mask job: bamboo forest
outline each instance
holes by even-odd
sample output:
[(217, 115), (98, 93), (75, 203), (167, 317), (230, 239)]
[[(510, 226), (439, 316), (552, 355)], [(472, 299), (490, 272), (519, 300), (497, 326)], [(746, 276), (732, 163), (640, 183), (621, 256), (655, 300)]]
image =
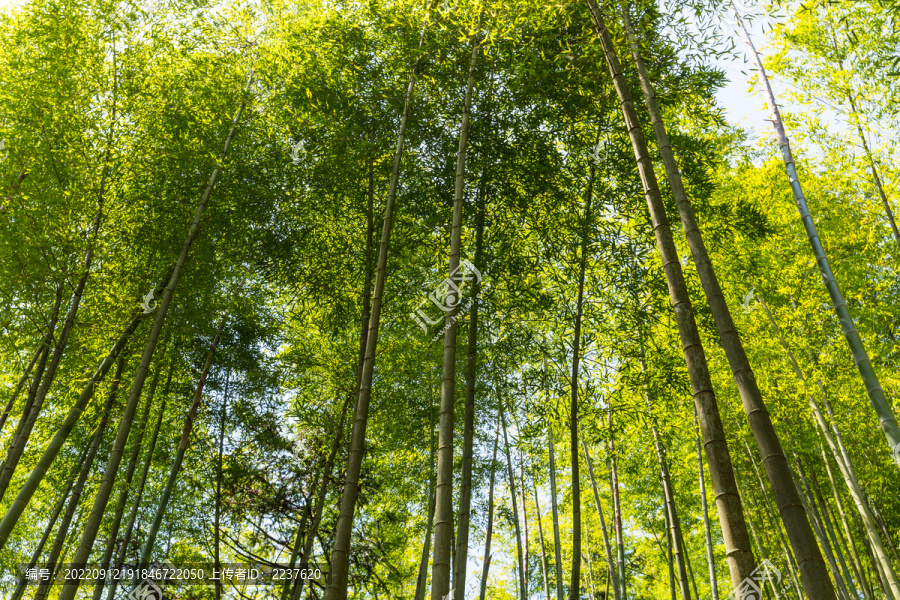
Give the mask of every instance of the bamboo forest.
[(880, 0), (0, 0), (0, 598), (10, 600), (900, 600), (900, 144), (900, 2)]

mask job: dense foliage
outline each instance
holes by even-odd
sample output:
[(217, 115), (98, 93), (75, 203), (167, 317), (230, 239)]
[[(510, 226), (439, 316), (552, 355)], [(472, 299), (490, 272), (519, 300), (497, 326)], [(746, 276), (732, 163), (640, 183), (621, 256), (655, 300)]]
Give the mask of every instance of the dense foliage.
[[(900, 410), (900, 234), (894, 221), (900, 182), (900, 156), (893, 132), (898, 110), (896, 8), (879, 2), (777, 3), (755, 12), (774, 15), (761, 46), (793, 152), (767, 132), (758, 143), (727, 120), (715, 97), (726, 81), (714, 58), (728, 52), (745, 55), (728, 5), (468, 0), (336, 2), (325, 0), (100, 2), (31, 0), (0, 12), (0, 436), (6, 455), (0, 471), (0, 594), (5, 598), (136, 598), (133, 584), (21, 585), (23, 568), (65, 564), (280, 565), (320, 574), (302, 585), (188, 584), (163, 586), (167, 598), (511, 598), (722, 599), (763, 568), (768, 598), (900, 598), (900, 447), (895, 416)], [(700, 235), (681, 225), (686, 208), (696, 217)], [(842, 298), (822, 284), (828, 263)]]

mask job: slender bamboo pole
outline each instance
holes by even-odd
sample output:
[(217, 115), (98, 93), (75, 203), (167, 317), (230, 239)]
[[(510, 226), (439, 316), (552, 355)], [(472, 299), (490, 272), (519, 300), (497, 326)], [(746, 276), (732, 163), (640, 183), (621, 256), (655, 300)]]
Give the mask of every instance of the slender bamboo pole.
[[(900, 246), (900, 232), (897, 225), (888, 199), (884, 190), (877, 166), (867, 140), (861, 123), (859, 117), (859, 113), (853, 93), (848, 89), (847, 96), (851, 109), (851, 119), (854, 123), (856, 127), (858, 135), (870, 165), (874, 182), (882, 202), (883, 207), (896, 243)], [(839, 60), (839, 67), (843, 71), (843, 63)]]
[[(358, 397), (358, 387), (357, 393), (345, 399), (335, 431), (332, 447), (323, 469), (322, 481), (318, 491), (318, 496), (310, 524), (309, 530), (306, 534), (305, 543), (300, 558), (300, 569), (304, 570), (309, 568), (312, 552), (312, 548), (320, 526), (328, 491), (328, 483), (331, 479), (337, 454), (341, 446), (341, 441), (344, 436), (344, 426), (351, 399)], [(293, 594), (293, 600), (299, 600), (302, 594), (306, 580), (300, 577), (296, 582)]]
[(757, 478), (760, 488), (760, 492), (763, 497), (763, 503), (772, 525), (771, 525), (777, 532), (782, 549), (785, 556), (791, 578), (798, 596), (802, 596), (794, 566), (795, 559), (788, 545), (785, 541), (784, 536), (775, 516), (769, 503), (769, 497), (758, 466), (755, 458), (750, 448), (748, 443), (744, 440), (744, 447)]
[[(159, 380), (160, 370), (156, 369), (153, 376), (141, 416), (140, 424), (136, 433), (135, 439), (126, 469), (125, 481), (123, 483), (113, 516), (112, 523), (108, 536), (107, 545), (103, 557), (100, 562), (101, 568), (109, 568), (113, 566), (110, 562), (113, 556), (125, 508), (127, 503), (133, 477), (141, 449), (146, 428)], [(101, 600), (102, 595), (105, 588), (105, 582), (104, 578), (98, 578), (95, 584), (93, 594), (93, 600)]]
[(825, 526), (825, 530), (832, 542), (833, 548), (846, 585), (851, 598), (855, 599), (859, 598), (859, 593), (855, 586), (846, 563), (838, 536), (837, 536), (831, 519), (829, 513), (829, 508), (821, 491), (815, 472), (810, 471), (810, 477), (812, 484), (812, 491), (816, 493), (812, 500), (817, 501), (820, 508), (823, 522)]
[(553, 521), (554, 539), (555, 577), (557, 600), (563, 600), (563, 594), (561, 544), (557, 496), (556, 473), (554, 442), (552, 430), (552, 424), (548, 422), (548, 444), (550, 468), (551, 500), (551, 506)]
[(414, 600), (419, 600), (425, 596), (427, 585), (427, 571), (433, 528), (435, 504), (435, 454), (436, 456), (433, 414), (433, 408), (429, 411), (432, 415), (430, 426), (430, 451), (429, 474), (429, 505), (428, 522), (426, 528), (426, 536), (421, 556), (416, 588), (414, 596)]
[(645, 397), (647, 405), (647, 414), (653, 438), (660, 471), (660, 478), (664, 499), (664, 507), (668, 529), (667, 538), (668, 542), (671, 546), (677, 570), (677, 581), (683, 600), (690, 600), (691, 596), (689, 585), (683, 538), (667, 463), (665, 450), (657, 427), (651, 411), (650, 395), (645, 392)]
[[(756, 65), (763, 95), (770, 108), (772, 122), (788, 176), (792, 192), (825, 286), (872, 405), (878, 418), (890, 452), (900, 446), (900, 428), (882, 389), (836, 279), (832, 271), (814, 221), (809, 211), (796, 169), (789, 142), (781, 119), (776, 100), (761, 60), (735, 8), (735, 13), (740, 34), (750, 50), (752, 62)], [(900, 452), (894, 459), (900, 468)]]
[[(452, 553), (454, 532), (453, 511), (453, 474), (456, 354), (458, 325), (457, 316), (461, 299), (458, 291), (448, 296), (447, 303), (451, 308), (446, 316), (449, 326), (445, 330), (443, 350), (437, 477), (431, 600), (443, 600), (450, 590), (453, 567)], [(463, 206), (470, 113), (480, 42), (475, 40), (472, 48), (458, 143), (454, 200), (452, 216), (448, 278), (452, 281), (460, 267)], [(460, 524), (464, 529), (459, 541), (459, 558), (461, 562), (457, 566), (457, 576), (465, 580), (465, 563), (468, 551), (468, 506), (465, 511)], [(461, 600), (465, 586), (456, 581), (456, 599)]]
[(516, 535), (516, 541), (517, 559), (519, 583), (519, 596), (522, 600), (526, 600), (524, 561), (522, 541), (516, 497), (514, 472), (512, 467), (511, 456), (509, 450), (509, 445), (504, 410), (501, 406), (500, 415), (504, 439), (504, 446), (507, 463), (507, 471), (510, 488), (512, 504), (512, 510)]
[(619, 100), (639, 171), (666, 279), (699, 420), (712, 479), (732, 582), (735, 588), (739, 588), (745, 578), (750, 577), (756, 567), (741, 503), (741, 499), (737, 491), (732, 463), (701, 338), (698, 330), (680, 261), (649, 152), (617, 53), (602, 13), (594, 0), (587, 0), (588, 5), (612, 80)]
[[(464, 600), (468, 552), (469, 526), (471, 507), (472, 481), (472, 470), (474, 461), (475, 397), (478, 362), (479, 305), (480, 283), (477, 278), (472, 283), (472, 296), (469, 314), (465, 386), (465, 401), (463, 455), (462, 460), (458, 516), (458, 530), (455, 571), (457, 584), (455, 588), (456, 600)], [(476, 269), (483, 269), (483, 246), (485, 215), (485, 193), (486, 175), (483, 174), (477, 200), (476, 217), (476, 233), (474, 263)]]
[(833, 597), (833, 591), (827, 579), (827, 570), (808, 520), (800, 505), (798, 493), (791, 481), (788, 463), (748, 359), (740, 336), (735, 325), (694, 215), (692, 206), (684, 188), (680, 173), (657, 101), (655, 91), (650, 81), (631, 21), (627, 4), (622, 3), (622, 12), (627, 36), (631, 46), (632, 54), (667, 176), (695, 265), (739, 393), (753, 435), (762, 457), (762, 462), (792, 548), (797, 556), (804, 585), (810, 594), (818, 598)]
[(70, 409), (63, 423), (50, 441), (41, 457), (0, 522), (0, 550), (2, 550), (16, 524), (36, 491), (69, 435), (74, 428), (91, 399), (97, 386), (103, 379), (140, 323), (144, 314), (138, 314), (131, 321), (87, 383), (78, 399)]
[[(117, 555), (116, 564), (123, 564), (128, 546), (131, 542), (142, 498), (162, 424), (163, 418), (166, 413), (166, 407), (174, 372), (175, 362), (173, 359), (170, 364), (166, 383), (164, 389), (160, 408), (158, 412), (156, 424), (147, 449), (138, 486), (133, 499), (127, 524), (123, 537), (122, 544)], [(113, 578), (106, 600), (113, 600), (120, 580)]]
[[(0, 467), (0, 477), (9, 470), (6, 465), (11, 465), (11, 470), (15, 469), (18, 459), (15, 455), (21, 452), (20, 445), (20, 440), (28, 426), (28, 422), (32, 415), (32, 409), (39, 391), (50, 354), (58, 321), (62, 297), (62, 285), (58, 285), (56, 291), (56, 301), (49, 320), (46, 335), (38, 351), (39, 358), (25, 401), (22, 412), (10, 441), (9, 446)], [(4, 485), (4, 493), (0, 494), (0, 499), (6, 494)], [(11, 478), (12, 472), (7, 474)]]
[(663, 494), (662, 502), (664, 522), (664, 534), (666, 542), (666, 560), (668, 567), (670, 596), (671, 600), (677, 600), (677, 587), (675, 569), (675, 560), (672, 541), (671, 532), (670, 514), (667, 508), (667, 500), (664, 489)]
[(597, 510), (603, 538), (607, 562), (609, 569), (609, 577), (613, 581), (612, 585), (615, 600), (621, 600), (620, 591), (616, 575), (615, 563), (610, 542), (603, 511), (593, 470), (592, 462), (588, 448), (586, 444), (582, 429), (582, 444), (591, 484)]
[(613, 433), (613, 415), (610, 407), (609, 422), (609, 465), (614, 519), (613, 523), (617, 550), (616, 562), (618, 574), (618, 580), (620, 588), (619, 593), (623, 600), (627, 600), (626, 571), (625, 564), (624, 535), (622, 523), (622, 514), (620, 501), (619, 482), (614, 438)]
[(843, 506), (834, 475), (824, 446), (820, 443), (819, 445), (837, 508), (840, 519), (847, 542), (847, 545), (852, 562), (865, 599), (870, 600), (874, 598), (871, 586), (866, 577), (849, 525)]
[(887, 527), (881, 514), (874, 505), (874, 500), (870, 499), (870, 503), (873, 507), (876, 519), (885, 537), (885, 541), (890, 548), (894, 556), (895, 561), (900, 565), (900, 555), (895, 544), (893, 542), (891, 534)]
[[(524, 548), (523, 568), (524, 578), (524, 588), (526, 597), (528, 596), (529, 584), (529, 537), (527, 507), (527, 493), (526, 495), (527, 485), (524, 469), (524, 457), (522, 449), (520, 444), (519, 449), (519, 473), (522, 508), (523, 540)], [(516, 424), (517, 431), (521, 431), (517, 419)]]
[[(25, 571), (34, 568), (37, 563), (63, 509), (68, 501), (71, 492), (78, 478), (79, 472), (73, 471), (70, 476), (66, 487), (60, 496), (48, 522), (44, 530), (42, 537), (31, 556)], [(25, 590), (29, 580), (24, 576), (19, 579), (10, 600), (20, 600)], [(90, 451), (90, 445), (88, 445), (82, 451), (76, 463), (78, 465), (83, 465)]]
[[(495, 435), (490, 472), (490, 479), (488, 499), (488, 517), (486, 531), (486, 538), (483, 562), (483, 567), (480, 588), (479, 600), (486, 600), (487, 587), (489, 568), (492, 555), (490, 551), (493, 531), (494, 511), (494, 491), (496, 468), (496, 463), (499, 435), (499, 427), (495, 426)], [(499, 421), (499, 412), (497, 421)]]
[[(361, 301), (359, 348), (357, 358), (355, 387), (352, 399), (358, 403), (362, 381), (371, 316), (374, 239), (374, 201), (375, 189), (373, 160), (370, 155), (367, 166), (366, 223), (365, 257), (364, 262), (365, 273)], [(346, 416), (351, 397), (348, 396), (344, 401), (331, 450), (323, 470), (323, 480), (318, 492), (318, 497), (301, 556), (300, 569), (308, 568), (312, 553), (312, 549), (321, 521), (328, 490), (327, 484), (331, 479), (337, 453), (341, 446)], [(299, 600), (306, 582), (305, 578), (300, 578), (295, 583), (292, 596), (294, 600)], [(298, 541), (303, 530), (302, 525), (298, 530)], [(429, 520), (429, 528), (433, 522), (433, 515)], [(286, 581), (285, 592), (289, 589)], [(283, 594), (283, 600), (288, 597)], [(370, 134), (370, 142), (373, 134)]]
[(711, 531), (706, 494), (704, 466), (702, 451), (701, 438), (695, 412), (695, 426), (696, 448), (698, 464), (698, 476), (701, 505), (702, 517), (704, 525), (704, 533), (711, 591), (711, 600), (719, 600), (715, 563), (714, 550), (712, 542)]
[[(331, 554), (330, 578), (325, 591), (324, 600), (346, 600), (349, 574), (349, 557), (353, 523), (359, 491), (359, 481), (365, 447), (365, 441), (378, 336), (381, 314), (391, 233), (393, 227), (395, 204), (399, 181), (399, 175), (413, 93), (422, 55), (420, 51), (411, 71), (398, 133), (381, 237), (366, 347), (358, 398), (354, 412), (344, 486)], [(420, 33), (419, 50), (423, 47), (427, 25), (427, 19)]]
[(775, 331), (792, 367), (806, 394), (809, 405), (819, 429), (830, 448), (863, 523), (867, 538), (867, 545), (875, 558), (875, 564), (883, 586), (887, 588), (894, 600), (900, 600), (900, 582), (890, 563), (875, 525), (875, 521), (855, 474), (852, 464), (844, 446), (829, 403), (823, 387), (819, 381), (819, 388), (831, 422), (831, 429), (828, 425), (809, 389), (806, 379), (767, 303), (763, 295), (757, 295), (758, 299), (772, 327)]
[(802, 490), (801, 500), (803, 500), (805, 507), (810, 516), (818, 538), (830, 568), (832, 577), (834, 578), (836, 588), (841, 598), (845, 600), (850, 600), (850, 596), (839, 570), (828, 538), (818, 510), (815, 504), (808, 486), (802, 465), (795, 454), (795, 462), (799, 479), (798, 489)]
[[(221, 537), (222, 493), (224, 446), (229, 396), (229, 390), (231, 378), (231, 368), (229, 367), (227, 372), (222, 404), (220, 408), (219, 423), (219, 432), (216, 462), (216, 493), (214, 511), (214, 540), (213, 544), (214, 558), (214, 568), (217, 572), (221, 572)], [(221, 600), (223, 588), (221, 579), (215, 579), (215, 600)]]
[(585, 536), (584, 540), (585, 546), (585, 551), (583, 555), (587, 560), (588, 566), (587, 578), (590, 586), (591, 594), (591, 598), (596, 598), (596, 593), (594, 584), (592, 563), (590, 547), (590, 535), (587, 523), (584, 524), (585, 532)]
[(546, 552), (540, 509), (537, 487), (533, 478), (532, 480), (536, 514), (538, 526), (539, 538), (541, 550), (541, 562), (544, 588), (546, 600), (550, 600), (550, 593)]
[[(748, 501), (747, 506), (747, 520), (753, 541), (756, 547), (758, 554), (763, 561), (768, 561), (769, 557), (769, 553), (763, 544), (756, 527), (752, 514), (751, 507)], [(760, 582), (761, 588), (770, 600), (773, 592), (777, 600), (780, 598), (778, 591), (775, 587), (774, 582), (770, 580), (764, 580)], [(740, 478), (736, 473), (736, 481), (742, 498), (747, 498), (743, 490)]]
[[(156, 346), (177, 286), (185, 269), (192, 245), (200, 232), (202, 221), (225, 158), (236, 133), (247, 102), (246, 96), (253, 79), (252, 73), (248, 76), (247, 91), (236, 113), (201, 199), (194, 212), (194, 216), (162, 298), (156, 310), (156, 316), (135, 375), (123, 416), (119, 424), (116, 437), (90, 514), (86, 522), (82, 537), (72, 561), (76, 563), (86, 563), (92, 549), (94, 540), (108, 502), (135, 414)], [(58, 600), (73, 600), (81, 582), (76, 581), (63, 587)]]
[(581, 595), (580, 584), (580, 575), (582, 559), (581, 534), (582, 523), (581, 512), (581, 493), (578, 439), (579, 406), (578, 397), (579, 365), (581, 346), (581, 336), (585, 279), (587, 259), (589, 251), (589, 235), (591, 218), (593, 187), (595, 175), (595, 166), (592, 161), (587, 189), (584, 212), (581, 225), (581, 241), (578, 283), (573, 340), (573, 348), (570, 387), (570, 405), (569, 424), (571, 475), (572, 483), (572, 530), (573, 534), (572, 547), (572, 564), (569, 591), (569, 600), (578, 600)]
[[(114, 404), (125, 365), (124, 358), (120, 358), (118, 362), (115, 375), (111, 383), (107, 400), (103, 409), (102, 415), (91, 441), (90, 448), (81, 468), (78, 478), (73, 489), (56, 537), (47, 559), (47, 564), (51, 571), (58, 569), (61, 563), (59, 559), (63, 551), (72, 519), (80, 502), (83, 490), (91, 470), (107, 427), (111, 410)], [(51, 583), (50, 581), (41, 581), (34, 595), (34, 600), (42, 600), (48, 596)]]
[[(82, 274), (77, 283), (73, 292), (62, 328), (56, 338), (56, 342), (45, 371), (41, 367), (42, 378), (38, 387), (30, 402), (30, 408), (24, 421), (20, 421), (21, 429), (17, 429), (16, 435), (0, 470), (0, 501), (4, 497), (15, 470), (29, 440), (35, 424), (42, 410), (43, 404), (56, 375), (71, 333), (75, 325), (76, 317), (79, 310), (85, 287), (91, 272), (94, 253), (94, 245), (102, 220), (104, 205), (104, 190), (107, 173), (107, 164), (110, 151), (108, 147), (106, 154), (100, 186), (98, 208), (95, 214), (88, 244), (83, 263)], [(113, 106), (113, 117), (116, 112)]]
[(181, 436), (166, 484), (142, 549), (139, 564), (146, 564), (150, 562), (156, 539), (162, 520), (166, 512), (171, 495), (189, 443), (195, 417), (202, 399), (203, 393), (210, 369), (228, 316), (227, 311), (220, 321), (217, 330), (208, 350), (204, 366), (194, 393), (193, 400), (185, 418)]
[(1, 434), (7, 420), (24, 385), (41, 355), (44, 347), (42, 343), (35, 352), (32, 359), (26, 367), (3, 412), (0, 416), (0, 434)]

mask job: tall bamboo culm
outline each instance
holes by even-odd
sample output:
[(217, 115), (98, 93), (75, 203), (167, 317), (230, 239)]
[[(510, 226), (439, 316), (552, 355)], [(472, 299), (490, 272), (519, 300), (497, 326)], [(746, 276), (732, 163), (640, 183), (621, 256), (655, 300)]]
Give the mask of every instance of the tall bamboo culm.
[(621, 105), (626, 127), (631, 141), (659, 250), (680, 337), (713, 484), (732, 583), (735, 588), (739, 588), (743, 580), (751, 575), (756, 567), (741, 501), (736, 485), (732, 463), (713, 388), (707, 363), (677, 251), (665, 211), (661, 194), (635, 107), (604, 17), (594, 0), (586, 0), (603, 50), (612, 81)]
[[(406, 92), (404, 108), (399, 127), (388, 194), (385, 204), (385, 211), (377, 265), (371, 311), (358, 397), (354, 412), (343, 491), (331, 555), (331, 575), (324, 594), (324, 600), (346, 600), (348, 591), (349, 565), (352, 528), (359, 491), (359, 481), (363, 459), (376, 351), (386, 276), (387, 262), (399, 179), (399, 175), (412, 99), (421, 58), (420, 53), (412, 68)], [(420, 51), (423, 46), (427, 24), (427, 19), (422, 28), (419, 41)]]
[[(202, 196), (194, 212), (193, 218), (165, 290), (156, 310), (156, 315), (137, 369), (114, 443), (79, 544), (71, 563), (87, 563), (112, 490), (146, 378), (174, 293), (184, 271), (193, 244), (200, 232), (202, 222), (223, 163), (236, 133), (247, 103), (247, 95), (253, 79), (252, 72), (248, 78), (246, 91), (232, 123)], [(58, 600), (73, 600), (79, 588), (79, 581), (62, 587)]]
[(872, 405), (878, 418), (888, 446), (896, 463), (900, 468), (900, 453), (894, 450), (900, 448), (900, 426), (886, 398), (833, 272), (807, 204), (799, 179), (789, 142), (780, 115), (777, 103), (761, 59), (737, 11), (732, 4), (740, 34), (750, 51), (752, 61), (756, 67), (763, 96), (769, 106), (772, 123), (788, 177), (793, 196), (825, 286)]
[[(438, 445), (438, 457), (434, 533), (434, 552), (432, 566), (432, 600), (443, 600), (451, 588), (453, 536), (453, 472), (456, 353), (458, 324), (457, 319), (461, 298), (457, 295), (450, 301), (452, 308), (446, 317), (449, 325), (444, 334)], [(470, 59), (469, 70), (459, 134), (454, 197), (452, 216), (448, 278), (453, 279), (460, 267), (460, 261), (463, 203), (465, 191), (466, 160), (471, 104), (478, 56), (480, 45), (478, 41), (474, 41)], [(461, 541), (459, 545), (460, 559), (456, 575), (465, 580), (465, 556), (468, 551), (468, 507), (464, 507), (466, 513), (460, 515)], [(461, 600), (464, 587), (457, 581), (455, 586), (458, 590), (456, 598)]]
[(827, 575), (827, 570), (808, 519), (800, 504), (798, 492), (793, 484), (788, 464), (732, 317), (687, 196), (659, 106), (638, 43), (627, 5), (622, 4), (622, 15), (632, 55), (668, 181), (673, 194), (692, 257), (711, 311), (752, 431), (763, 460), (763, 465), (792, 548), (799, 562), (804, 587), (811, 598), (831, 598), (835, 594)]

